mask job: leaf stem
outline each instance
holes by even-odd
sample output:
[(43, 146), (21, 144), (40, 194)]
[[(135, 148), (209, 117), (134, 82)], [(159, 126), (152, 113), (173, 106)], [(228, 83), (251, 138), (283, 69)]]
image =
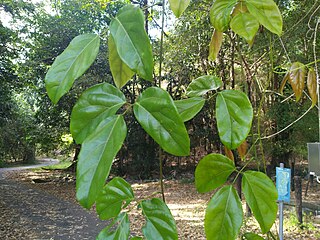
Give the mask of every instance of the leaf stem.
[[(248, 165), (250, 163), (254, 160), (253, 158), (247, 162), (240, 170), (236, 170), (237, 174), (232, 183), (233, 184), (235, 183), (238, 177), (244, 170)], [(244, 157), (245, 158), (252, 150), (254, 148), (256, 144), (259, 140), (259, 139), (258, 137), (252, 145), (251, 145), (250, 149), (249, 149)]]
[(134, 209), (138, 206), (139, 206), (141, 202), (146, 201), (144, 200), (149, 199), (155, 196), (156, 195), (161, 194), (161, 192), (157, 191), (158, 192), (154, 192), (143, 199), (140, 200), (135, 203), (132, 207), (127, 210), (127, 212), (130, 212), (134, 210), (132, 209)]

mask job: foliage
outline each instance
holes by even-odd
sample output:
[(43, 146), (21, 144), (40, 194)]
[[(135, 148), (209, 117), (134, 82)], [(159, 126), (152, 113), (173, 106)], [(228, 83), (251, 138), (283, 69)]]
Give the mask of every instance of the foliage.
[[(103, 219), (112, 218), (117, 225), (116, 230), (112, 230), (108, 227), (100, 233), (98, 238), (105, 239), (113, 238), (120, 239), (128, 239), (129, 229), (129, 223), (127, 213), (120, 211), (132, 201), (133, 195), (129, 185), (123, 179), (117, 178), (113, 180), (104, 187), (104, 183), (109, 174), (112, 163), (126, 136), (127, 129), (123, 116), (133, 111), (137, 120), (149, 135), (167, 152), (179, 156), (189, 155), (190, 142), (185, 126), (178, 110), (170, 95), (160, 88), (152, 87), (143, 91), (133, 105), (126, 103), (125, 111), (115, 113), (124, 102), (116, 100), (115, 108), (106, 115), (99, 116), (99, 112), (90, 101), (76, 105), (73, 120), (77, 122), (80, 117), (86, 121), (87, 130), (83, 133), (81, 140), (82, 144), (77, 170), (77, 197), (82, 206), (89, 208), (97, 201), (98, 211)], [(195, 79), (188, 87), (188, 96), (200, 96), (216, 90), (216, 108), (218, 131), (223, 144), (230, 149), (236, 149), (244, 142), (250, 130), (253, 117), (252, 107), (246, 95), (238, 90), (226, 90), (218, 91), (221, 86), (221, 80), (211, 76)], [(113, 65), (113, 71), (120, 72), (124, 65), (132, 71), (146, 80), (150, 80), (153, 67), (152, 54), (144, 30), (143, 13), (139, 8), (129, 5), (122, 8), (111, 22), (110, 31), (113, 43), (108, 47), (115, 47), (116, 64)], [(223, 187), (214, 195), (207, 208), (205, 220), (205, 226), (206, 234), (209, 239), (234, 239), (239, 233), (243, 216), (240, 199), (232, 184)], [(243, 174), (242, 183), (246, 199), (261, 227), (263, 233), (268, 232), (275, 220), (277, 209), (276, 201), (277, 193), (273, 183), (266, 175), (260, 172), (242, 170), (235, 175)], [(140, 205), (147, 222), (142, 231), (147, 239), (178, 239), (175, 224), (171, 214), (165, 203), (158, 199), (142, 200)], [(90, 58), (92, 52), (97, 52), (99, 44), (90, 46), (84, 45), (73, 40), (67, 48), (58, 56), (47, 74), (47, 80), (52, 72), (58, 71), (66, 78), (66, 84), (53, 84), (45, 82), (52, 102), (57, 102), (62, 95), (69, 90), (74, 81), (87, 69), (90, 63), (83, 67), (81, 71), (74, 73), (68, 69), (60, 69), (60, 65), (66, 61), (74, 62), (80, 54), (72, 54), (74, 50), (82, 54), (81, 58)], [(202, 193), (219, 187), (225, 183), (231, 173), (237, 170), (228, 158), (214, 154), (201, 160), (196, 171), (196, 178), (197, 186)], [(268, 29), (279, 34), (282, 30), (282, 20), (277, 8), (273, 1), (269, 1), (267, 10), (259, 3), (249, 0), (245, 2), (251, 14), (256, 18)], [(225, 31), (229, 25), (231, 10), (238, 2), (235, 1), (226, 6), (224, 1), (216, 1), (211, 11), (211, 16), (214, 27), (221, 31)], [(112, 98), (101, 98), (100, 92), (93, 87), (88, 95), (84, 95), (83, 99), (98, 99), (103, 103), (109, 103)], [(265, 20), (265, 15), (269, 10), (275, 17), (270, 19), (271, 23)], [(76, 133), (82, 130), (82, 126), (73, 123), (73, 132)], [(131, 25), (137, 26), (138, 32), (131, 32)], [(108, 210), (110, 204), (116, 204), (116, 208)], [(86, 35), (79, 35), (76, 39), (84, 39)], [(221, 11), (223, 15), (216, 15), (212, 12)], [(210, 162), (210, 168), (204, 166), (206, 161)], [(202, 176), (212, 176), (205, 181)], [(271, 200), (266, 202), (266, 196), (271, 196)], [(225, 169), (221, 177), (221, 166)], [(113, 89), (105, 84), (105, 89)], [(198, 98), (199, 104), (204, 100)], [(138, 37), (142, 37), (142, 41), (138, 41)], [(221, 160), (226, 163), (221, 165)], [(92, 35), (92, 39), (98, 38)], [(120, 188), (116, 191), (111, 189)], [(115, 94), (120, 96), (121, 92)], [(118, 195), (122, 190), (123, 194)]]
[[(192, 1), (170, 0), (170, 6), (174, 14), (181, 17), (176, 22), (175, 29), (167, 33), (163, 47), (162, 74), (156, 75), (161, 57), (153, 55), (147, 32), (149, 19), (155, 24), (153, 6), (147, 7), (145, 1), (138, 1), (144, 12), (130, 5), (118, 11), (127, 1), (55, 1), (55, 14), (47, 14), (43, 9), (29, 5), (18, 5), (23, 1), (4, 1), (2, 7), (27, 23), (18, 30), (27, 41), (19, 41), (17, 32), (1, 27), (1, 48), (5, 57), (0, 60), (1, 70), (0, 90), (1, 94), (0, 117), (2, 146), (21, 152), (24, 146), (46, 150), (58, 148), (61, 135), (68, 133), (69, 120), (71, 115), (70, 129), (77, 143), (83, 143), (78, 168), (78, 196), (84, 206), (89, 207), (96, 201), (113, 164), (122, 165), (126, 159), (126, 172), (135, 165), (148, 174), (160, 164), (156, 161), (164, 154), (158, 150), (158, 143), (166, 152), (165, 159), (174, 159), (169, 154), (185, 156), (192, 150), (202, 156), (206, 153), (215, 150), (222, 152), (224, 146), (227, 157), (234, 159), (236, 168), (226, 159), (216, 155), (209, 155), (200, 160), (196, 172), (196, 184), (201, 192), (223, 187), (218, 196), (223, 196), (221, 202), (235, 208), (238, 200), (233, 186), (241, 174), (248, 193), (248, 182), (253, 181), (258, 187), (260, 182), (242, 167), (251, 156), (250, 161), (260, 161), (265, 151), (270, 158), (284, 159), (290, 157), (291, 153), (300, 151), (307, 141), (315, 139), (317, 115), (314, 109), (302, 120), (290, 129), (265, 142), (270, 148), (255, 147), (262, 132), (269, 133), (283, 129), (305, 111), (308, 104), (302, 101), (297, 105), (289, 98), (282, 102), (291, 93), (284, 81), (283, 88), (285, 96), (275, 95), (284, 69), (290, 69), (287, 78), (294, 89), (297, 98), (304, 100), (303, 85), (307, 74), (296, 69), (308, 68), (307, 86), (313, 107), (316, 103), (315, 84), (315, 71), (308, 67), (313, 64), (311, 30), (315, 23), (313, 16), (317, 8), (314, 1), (278, 1), (281, 12), (272, 0), (262, 2), (254, 0), (236, 1), (216, 0)], [(127, 237), (128, 216), (120, 212), (114, 217), (116, 230), (108, 228), (101, 233), (100, 238), (118, 236)], [(261, 209), (254, 206), (255, 199), (261, 200), (262, 194), (249, 193), (245, 196), (261, 226), (262, 231), (267, 231), (274, 218), (274, 209), (265, 221), (261, 220)], [(29, 114), (21, 115), (21, 100), (16, 100), (15, 93), (22, 89), (27, 89), (31, 96), (28, 100), (31, 106)], [(51, 105), (45, 93), (43, 78), (50, 65), (52, 65), (46, 77), (49, 96), (58, 104)], [(220, 210), (211, 204), (205, 221), (210, 225), (212, 212), (216, 213)], [(240, 216), (235, 216), (235, 231), (228, 233), (232, 239), (237, 233)], [(211, 159), (217, 158), (221, 164), (212, 172)], [(81, 46), (78, 40), (93, 40), (92, 45)], [(18, 53), (23, 56), (17, 65), (12, 59), (17, 59)], [(282, 33), (282, 25), (290, 25), (294, 25)], [(235, 201), (229, 202), (222, 200), (228, 195)], [(215, 171), (225, 167), (226, 171), (219, 175)], [(64, 69), (64, 59), (69, 63), (70, 69)], [(152, 222), (147, 227), (148, 231), (155, 226)], [(14, 50), (8, 51), (8, 46), (15, 46)], [(72, 59), (67, 60), (68, 54), (73, 53)], [(259, 118), (252, 121), (254, 112)], [(197, 151), (205, 144), (205, 151)], [(56, 73), (65, 75), (58, 79)], [(52, 64), (56, 55), (61, 56)], [(237, 157), (236, 148), (243, 162)], [(210, 12), (210, 22), (207, 15), (205, 11)], [(271, 185), (268, 194), (273, 193)], [(264, 174), (261, 178), (268, 182)], [(212, 235), (207, 227), (207, 235)], [(159, 44), (156, 39), (153, 46)], [(248, 143), (252, 148), (244, 147)], [(223, 226), (227, 223), (217, 222)], [(116, 87), (111, 85), (112, 79)], [(250, 47), (243, 42), (242, 37)], [(252, 156), (253, 149), (256, 156)]]

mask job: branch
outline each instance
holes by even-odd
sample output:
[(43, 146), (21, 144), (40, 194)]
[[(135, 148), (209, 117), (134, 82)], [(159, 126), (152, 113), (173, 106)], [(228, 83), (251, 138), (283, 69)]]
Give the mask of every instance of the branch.
[(307, 111), (294, 121), (288, 125), (284, 128), (277, 132), (268, 136), (262, 137), (261, 140), (268, 139), (273, 137), (281, 133), (289, 128), (303, 118), (313, 107), (312, 105)]

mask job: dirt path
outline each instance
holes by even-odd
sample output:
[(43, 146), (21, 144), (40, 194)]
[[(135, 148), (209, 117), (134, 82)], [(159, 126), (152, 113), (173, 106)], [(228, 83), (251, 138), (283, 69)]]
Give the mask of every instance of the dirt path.
[(54, 159), (50, 158), (44, 158), (40, 160), (36, 164), (25, 166), (14, 167), (8, 168), (0, 168), (0, 179), (4, 178), (3, 176), (5, 172), (14, 171), (18, 171), (30, 169), (39, 168), (41, 167), (53, 165), (59, 163), (59, 160)]
[(78, 205), (72, 203), (38, 190), (34, 189), (27, 185), (6, 178), (3, 168), (0, 172), (0, 239), (28, 239), (32, 240), (39, 239), (43, 240), (48, 239), (94, 239), (101, 229), (106, 225), (100, 221), (91, 213), (83, 209)]

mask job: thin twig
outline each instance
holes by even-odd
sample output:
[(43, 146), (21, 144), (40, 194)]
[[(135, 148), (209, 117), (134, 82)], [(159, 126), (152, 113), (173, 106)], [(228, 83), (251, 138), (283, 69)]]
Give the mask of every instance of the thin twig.
[(314, 106), (310, 106), (308, 110), (298, 118), (294, 121), (288, 125), (284, 128), (277, 132), (268, 136), (262, 137), (261, 140), (268, 139), (273, 137), (281, 133), (289, 128), (303, 118), (313, 107)]

